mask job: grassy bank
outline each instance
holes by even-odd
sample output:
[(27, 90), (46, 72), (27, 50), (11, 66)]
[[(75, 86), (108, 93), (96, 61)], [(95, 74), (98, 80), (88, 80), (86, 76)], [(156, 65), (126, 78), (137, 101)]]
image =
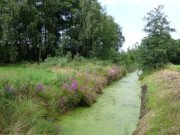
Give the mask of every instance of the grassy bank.
[(180, 72), (180, 65), (170, 65), (168, 68), (173, 71)]
[(145, 108), (141, 111), (145, 113), (140, 120), (136, 132), (135, 130), (135, 135), (140, 135), (144, 134), (149, 135), (155, 134), (160, 135), (160, 134), (167, 135), (171, 134), (175, 135), (179, 135), (180, 133), (180, 73), (175, 71), (180, 71), (180, 66), (171, 66), (171, 68), (169, 68), (174, 70), (169, 70), (167, 69), (156, 72), (144, 78), (143, 83), (144, 87), (146, 84), (147, 88), (147, 92), (145, 98), (144, 106)]
[(108, 61), (100, 61), (96, 60), (92, 61), (91, 60), (81, 59), (77, 61), (69, 61), (66, 59), (48, 58), (45, 63), (33, 64), (20, 64), (15, 66), (11, 65), (0, 67), (0, 111), (1, 109), (0, 118), (0, 134), (58, 134), (60, 131), (60, 125), (54, 125), (53, 122), (62, 114), (71, 111), (74, 107), (79, 106), (91, 106), (97, 100), (97, 96), (103, 92), (103, 88), (114, 81), (115, 81), (126, 75), (127, 70), (122, 66), (115, 65)]

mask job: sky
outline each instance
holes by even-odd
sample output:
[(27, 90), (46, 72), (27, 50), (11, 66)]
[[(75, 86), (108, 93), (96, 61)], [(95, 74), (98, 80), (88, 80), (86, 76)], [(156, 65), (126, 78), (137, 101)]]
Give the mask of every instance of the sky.
[(123, 50), (127, 50), (128, 47), (130, 47), (137, 42), (140, 43), (142, 38), (146, 36), (146, 35), (143, 31), (143, 29), (146, 23), (147, 22), (143, 21), (143, 17), (151, 10), (152, 10), (159, 5), (164, 5), (164, 7), (163, 12), (168, 16), (166, 20), (170, 21), (170, 25), (171, 27), (176, 29), (176, 32), (175, 32), (171, 34), (174, 39), (180, 39), (180, 0), (98, 0), (101, 4), (102, 6), (106, 8), (106, 10), (107, 14), (113, 16), (115, 20), (115, 22), (119, 24), (122, 28), (123, 34), (124, 35), (126, 40), (124, 44), (123, 45)]

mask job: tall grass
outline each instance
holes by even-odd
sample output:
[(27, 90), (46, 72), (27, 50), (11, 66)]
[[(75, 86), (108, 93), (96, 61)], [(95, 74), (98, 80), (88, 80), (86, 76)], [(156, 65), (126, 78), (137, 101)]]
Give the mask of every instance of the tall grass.
[[(146, 105), (147, 108), (151, 108), (151, 112), (154, 114), (148, 120), (149, 128), (146, 132), (147, 135), (156, 134), (160, 134), (167, 135), (171, 134), (175, 135), (180, 133), (180, 117), (179, 113), (180, 109), (180, 96), (178, 88), (179, 88), (179, 82), (180, 78), (178, 73), (172, 72), (166, 70), (166, 72), (162, 71), (157, 72), (149, 76), (145, 79), (145, 83), (147, 84), (148, 90), (147, 96), (148, 100), (148, 102)], [(176, 79), (171, 79), (174, 78)]]
[[(1, 109), (0, 117), (0, 133), (5, 134), (57, 134), (60, 130), (60, 125), (54, 125), (53, 122), (55, 120), (62, 114), (68, 112), (78, 105), (82, 105), (91, 106), (97, 99), (97, 95), (103, 93), (103, 88), (114, 81), (119, 79), (125, 75), (127, 71), (124, 67), (120, 66), (114, 66), (114, 64), (104, 62), (100, 61), (93, 61), (89, 60), (85, 61), (73, 60), (68, 62), (62, 66), (61, 60), (58, 60), (63, 58), (55, 58), (56, 60), (49, 58), (46, 62), (38, 65), (23, 65), (23, 67), (19, 65), (14, 67), (9, 66), (5, 67), (0, 67), (0, 111)], [(71, 69), (74, 72), (65, 72), (62, 70), (66, 67), (67, 71)], [(52, 70), (55, 65), (59, 70), (55, 72)]]

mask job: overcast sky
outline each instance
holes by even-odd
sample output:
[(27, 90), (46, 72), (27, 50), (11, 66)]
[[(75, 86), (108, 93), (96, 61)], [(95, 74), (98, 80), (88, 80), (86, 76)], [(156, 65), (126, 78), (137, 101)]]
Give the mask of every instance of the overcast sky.
[(134, 43), (139, 42), (139, 44), (141, 40), (145, 35), (146, 34), (142, 31), (146, 23), (143, 20), (143, 18), (146, 14), (148, 12), (159, 5), (159, 4), (164, 5), (164, 10), (163, 10), (168, 17), (166, 18), (171, 22), (170, 25), (171, 27), (176, 29), (176, 33), (172, 34), (173, 38), (178, 39), (180, 38), (180, 0), (98, 0), (104, 8), (104, 6), (106, 6), (106, 10), (108, 15), (112, 15), (117, 23), (123, 28), (123, 34), (125, 37), (126, 41), (123, 46), (124, 51), (125, 50), (129, 47), (127, 46), (132, 46)]

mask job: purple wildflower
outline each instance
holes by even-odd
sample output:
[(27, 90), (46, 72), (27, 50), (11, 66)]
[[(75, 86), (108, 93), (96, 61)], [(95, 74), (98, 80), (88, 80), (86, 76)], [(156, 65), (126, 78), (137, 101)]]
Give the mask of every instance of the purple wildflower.
[(74, 79), (74, 77), (71, 77), (71, 81), (75, 80)]
[(71, 88), (74, 90), (78, 89), (77, 88), (77, 82), (75, 81), (73, 81), (71, 85)]
[(71, 92), (72, 92), (72, 89), (69, 88), (68, 91)]
[(62, 99), (62, 101), (63, 103), (66, 99), (64, 96)]
[(110, 76), (114, 76), (115, 75), (114, 72), (110, 72), (109, 74)]
[(12, 88), (11, 87), (10, 92), (13, 93), (14, 89)]
[(58, 131), (59, 133), (61, 128), (59, 125), (57, 129)]
[(83, 85), (82, 87), (83, 91), (85, 91), (85, 87)]
[(42, 92), (44, 88), (42, 84), (40, 83), (38, 83), (38, 85), (41, 90)]
[(5, 89), (9, 89), (9, 86), (6, 86)]
[(69, 86), (67, 82), (62, 86), (63, 88), (66, 87), (68, 88)]
[(118, 70), (118, 66), (114, 66), (116, 67), (112, 67), (113, 70)]
[(85, 69), (85, 72), (88, 72), (88, 69)]
[(42, 85), (41, 84), (40, 88), (42, 92), (43, 90), (44, 89)]

